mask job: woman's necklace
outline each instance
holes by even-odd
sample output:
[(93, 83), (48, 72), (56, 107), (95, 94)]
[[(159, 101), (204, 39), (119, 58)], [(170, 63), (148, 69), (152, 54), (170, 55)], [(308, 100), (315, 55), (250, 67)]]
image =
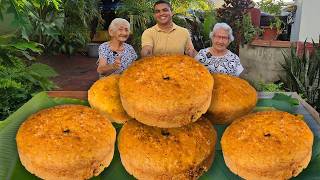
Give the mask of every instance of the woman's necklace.
[(212, 46), (209, 50), (212, 55), (215, 56), (222, 56), (226, 55), (227, 51), (228, 50), (224, 51), (218, 52), (215, 50), (214, 49)]

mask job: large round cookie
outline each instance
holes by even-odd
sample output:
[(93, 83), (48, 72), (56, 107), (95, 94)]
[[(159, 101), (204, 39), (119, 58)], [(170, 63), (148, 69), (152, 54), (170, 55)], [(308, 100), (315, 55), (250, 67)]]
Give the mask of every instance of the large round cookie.
[(63, 105), (43, 110), (29, 117), (19, 128), (16, 138), (18, 151), (21, 162), (28, 171), (43, 179), (57, 179), (61, 180), (82, 179), (87, 179), (102, 172), (104, 168), (109, 165), (113, 157), (116, 132), (110, 121), (97, 111), (88, 107), (79, 105)]
[(179, 127), (196, 121), (202, 114), (206, 112), (210, 104), (212, 93), (213, 83), (213, 79), (208, 70), (202, 65), (191, 57), (179, 55), (174, 56), (167, 56), (149, 57), (138, 61), (131, 66), (121, 75), (119, 83), (121, 101), (124, 108), (129, 115), (139, 121), (148, 125), (166, 128), (175, 127)]
[(110, 76), (102, 78), (96, 81), (91, 87), (88, 92), (88, 100), (90, 104), (94, 109), (98, 109), (100, 112), (104, 113), (109, 116), (111, 121), (114, 122), (119, 123), (123, 123), (131, 119), (125, 111), (122, 106), (120, 98), (119, 89), (119, 79), (120, 75), (110, 75)]
[(145, 125), (134, 120), (128, 121), (122, 128), (118, 137), (118, 147), (122, 163), (128, 172), (138, 179), (155, 180), (180, 179), (196, 179), (209, 169), (212, 164), (217, 136), (212, 124), (207, 120), (201, 117), (197, 122), (178, 128), (174, 128), (164, 129)]
[(235, 120), (225, 131), (221, 140), (222, 149), (225, 162), (231, 171), (245, 179), (273, 180), (274, 179), (288, 179), (299, 174), (304, 168), (306, 168), (311, 158), (313, 139), (313, 134), (305, 122), (300, 118), (285, 112), (275, 111), (266, 111), (247, 115)]
[(214, 79), (215, 84), (212, 93), (212, 98), (210, 106), (206, 115), (208, 119), (210, 119), (213, 124), (227, 124), (231, 123), (234, 119), (242, 116), (249, 113), (256, 106), (257, 98), (257, 93), (255, 89), (246, 81), (240, 78), (234, 76), (223, 74), (212, 74)]

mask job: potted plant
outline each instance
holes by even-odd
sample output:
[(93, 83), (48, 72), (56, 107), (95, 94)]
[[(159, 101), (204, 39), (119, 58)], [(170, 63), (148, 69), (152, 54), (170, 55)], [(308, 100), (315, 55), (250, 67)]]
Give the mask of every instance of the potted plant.
[(91, 57), (97, 57), (99, 56), (98, 51), (100, 44), (104, 42), (108, 41), (109, 37), (107, 30), (106, 31), (104, 27), (105, 21), (100, 17), (96, 19), (96, 24), (97, 24), (95, 28), (93, 29), (92, 30), (93, 35), (91, 39), (91, 42), (87, 44), (88, 48), (88, 56)]
[(99, 16), (97, 27), (96, 27), (94, 35), (91, 41), (92, 42), (104, 42), (108, 40), (108, 35), (107, 31), (104, 27), (105, 21), (100, 17)]
[(263, 39), (266, 40), (276, 40), (279, 34), (281, 34), (283, 29), (283, 24), (284, 24), (280, 18), (279, 17), (275, 17), (273, 21), (271, 22), (269, 26), (263, 27)]

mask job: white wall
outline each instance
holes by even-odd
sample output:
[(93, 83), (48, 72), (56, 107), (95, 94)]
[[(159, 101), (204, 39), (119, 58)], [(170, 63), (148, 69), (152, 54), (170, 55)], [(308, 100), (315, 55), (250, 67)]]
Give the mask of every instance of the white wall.
[(297, 10), (294, 24), (292, 26), (291, 37), (290, 41), (305, 41), (306, 38), (308, 42), (312, 42), (312, 38), (315, 42), (319, 42), (320, 28), (320, 13), (319, 9), (320, 5), (320, 0), (296, 0)]

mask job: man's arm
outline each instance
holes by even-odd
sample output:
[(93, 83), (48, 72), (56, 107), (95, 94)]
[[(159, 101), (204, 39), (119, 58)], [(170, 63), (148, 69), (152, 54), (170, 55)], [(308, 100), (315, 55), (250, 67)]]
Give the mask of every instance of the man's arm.
[(143, 47), (142, 46), (141, 55), (143, 57), (152, 56), (153, 54), (152, 48), (153, 50), (152, 46), (147, 45)]
[(185, 54), (191, 57), (195, 57), (197, 54), (198, 53), (194, 48), (190, 35), (190, 33), (187, 34), (189, 34), (185, 49)]
[(153, 46), (152, 46), (154, 42), (153, 43), (152, 32), (149, 30), (151, 29), (148, 29), (144, 31), (141, 37), (141, 44), (142, 48), (140, 53), (141, 55), (141, 57), (152, 56), (153, 54)]

